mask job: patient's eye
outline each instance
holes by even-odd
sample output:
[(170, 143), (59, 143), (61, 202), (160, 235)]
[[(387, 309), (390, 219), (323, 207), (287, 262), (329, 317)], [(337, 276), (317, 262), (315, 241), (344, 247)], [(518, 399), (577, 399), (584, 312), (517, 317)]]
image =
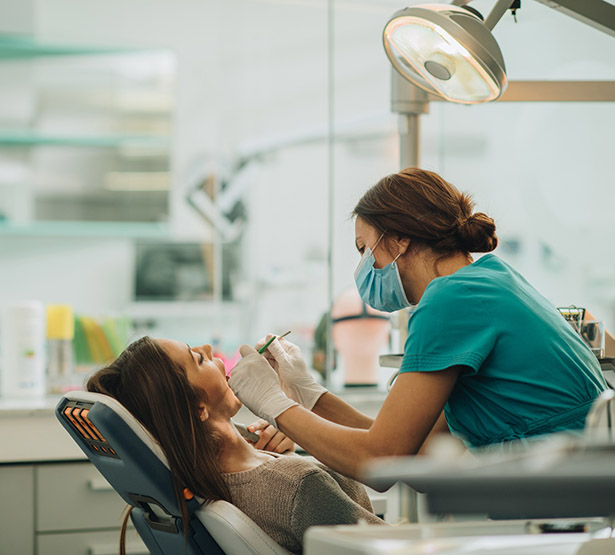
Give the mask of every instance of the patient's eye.
[(193, 357), (194, 357), (195, 354), (198, 355), (198, 363), (196, 364), (200, 365), (202, 364), (204, 360), (204, 356), (203, 354), (193, 350), (188, 346)]

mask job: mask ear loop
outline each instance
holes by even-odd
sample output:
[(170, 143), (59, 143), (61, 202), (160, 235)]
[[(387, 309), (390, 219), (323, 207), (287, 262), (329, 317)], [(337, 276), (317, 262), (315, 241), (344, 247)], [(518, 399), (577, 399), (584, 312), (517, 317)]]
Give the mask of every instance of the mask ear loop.
[(372, 253), (373, 253), (378, 245), (382, 239), (384, 235), (384, 233), (381, 234), (381, 235), (374, 246), (370, 249)]

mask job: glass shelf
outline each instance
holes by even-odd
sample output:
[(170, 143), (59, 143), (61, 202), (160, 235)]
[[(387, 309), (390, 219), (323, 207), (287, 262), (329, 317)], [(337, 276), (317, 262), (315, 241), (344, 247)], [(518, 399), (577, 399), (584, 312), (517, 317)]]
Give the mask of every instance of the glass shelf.
[(0, 36), (0, 59), (20, 59), (37, 57), (54, 56), (97, 55), (122, 54), (138, 53), (146, 51), (138, 48), (122, 48), (91, 46), (80, 46), (42, 43), (27, 37)]
[(160, 149), (168, 149), (171, 141), (165, 136), (142, 136), (120, 135), (96, 136), (70, 136), (37, 134), (31, 132), (5, 131), (0, 131), (0, 145), (11, 147), (47, 146), (72, 147), (111, 148), (128, 147)]
[(155, 222), (114, 222), (50, 221), (38, 221), (26, 224), (21, 224), (5, 222), (0, 222), (0, 237), (7, 236), (38, 237), (42, 236), (53, 237), (68, 237), (72, 236), (78, 238), (89, 237), (112, 238), (133, 238), (156, 239), (167, 239), (169, 235), (169, 227), (167, 223)]
[(31, 37), (0, 35), (0, 81), (7, 85), (0, 88), (0, 238), (17, 237), (74, 237), (167, 240), (170, 234), (168, 225), (171, 145), (171, 120), (175, 70), (175, 60), (171, 50), (48, 43)]

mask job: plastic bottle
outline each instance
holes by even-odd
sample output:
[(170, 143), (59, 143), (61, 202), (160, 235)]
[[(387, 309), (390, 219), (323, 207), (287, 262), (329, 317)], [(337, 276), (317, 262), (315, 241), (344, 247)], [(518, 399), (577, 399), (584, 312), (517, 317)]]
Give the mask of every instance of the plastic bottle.
[(39, 398), (44, 397), (46, 391), (45, 382), (45, 308), (42, 302), (36, 301), (24, 301), (7, 306), (2, 312), (2, 335), (1, 393), (4, 398)]
[(52, 394), (63, 393), (75, 387), (73, 348), (74, 330), (74, 317), (72, 307), (68, 305), (47, 305), (47, 391)]

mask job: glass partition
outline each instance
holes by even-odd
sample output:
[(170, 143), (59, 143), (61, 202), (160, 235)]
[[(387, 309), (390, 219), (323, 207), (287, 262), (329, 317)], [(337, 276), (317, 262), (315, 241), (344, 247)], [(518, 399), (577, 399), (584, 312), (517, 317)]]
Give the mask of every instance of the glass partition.
[[(126, 315), (135, 323), (131, 339), (144, 333), (215, 345), (217, 352), (233, 365), (240, 343), (254, 343), (268, 333), (290, 333), (317, 377), (334, 390), (382, 395), (393, 368), (380, 365), (378, 356), (402, 351), (395, 317), (389, 320), (360, 303), (352, 275), (360, 258), (354, 246), (354, 223), (349, 216), (360, 196), (382, 177), (400, 169), (398, 118), (390, 109), (391, 67), (382, 47), (382, 30), (392, 13), (405, 6), (394, 1), (290, 2), (243, 0), (184, 6), (161, 6), (151, 16), (160, 37), (143, 27), (140, 7), (122, 4), (123, 25), (114, 30), (79, 9), (70, 15), (44, 9), (39, 25), (51, 35), (64, 32), (75, 44), (90, 34), (97, 43), (164, 45), (167, 53), (39, 46), (0, 46), (0, 250), (4, 267), (0, 277), (0, 306), (20, 297), (73, 305), (79, 315)], [(473, 194), (479, 208), (495, 217), (501, 240), (497, 253), (512, 263), (556, 305), (582, 304), (611, 331), (615, 328), (615, 254), (610, 223), (615, 191), (610, 173), (614, 108), (612, 103), (497, 103), (469, 106), (432, 102), (421, 120), (421, 164)], [(522, 5), (517, 24), (507, 14), (493, 30), (505, 57), (509, 79), (615, 80), (611, 37), (536, 2)], [(472, 3), (487, 14), (493, 2), (478, 0)], [(166, 23), (181, 16), (182, 27)]]

